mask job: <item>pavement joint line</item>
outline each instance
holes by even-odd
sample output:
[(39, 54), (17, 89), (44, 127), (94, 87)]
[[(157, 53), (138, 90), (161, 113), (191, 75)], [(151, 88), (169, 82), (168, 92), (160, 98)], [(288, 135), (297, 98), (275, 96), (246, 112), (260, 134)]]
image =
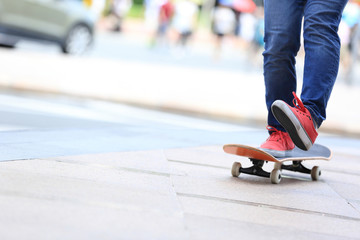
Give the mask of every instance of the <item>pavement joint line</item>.
[(1, 163), (2, 162), (6, 162), (21, 161), (26, 161), (37, 160), (40, 158), (27, 158), (25, 159), (10, 159), (0, 160), (0, 165)]
[(114, 167), (114, 169), (127, 171), (137, 173), (147, 174), (151, 175), (162, 176), (170, 178), (172, 174), (173, 175), (175, 174), (168, 173), (154, 172), (156, 171), (142, 170), (133, 168), (121, 167)]
[(182, 197), (194, 198), (213, 201), (217, 201), (236, 204), (243, 205), (266, 208), (290, 212), (294, 212), (312, 215), (322, 216), (325, 217), (338, 219), (355, 221), (360, 223), (360, 218), (344, 216), (342, 215), (328, 213), (316, 211), (295, 208), (278, 206), (264, 203), (260, 203), (248, 201), (239, 200), (224, 198), (209, 196), (193, 194), (177, 192), (177, 196), (178, 195)]
[(347, 203), (357, 212), (360, 214), (360, 210), (359, 210), (350, 202), (353, 201), (358, 201), (356, 200), (346, 199)]
[[(212, 219), (216, 220), (221, 219), (224, 221), (231, 223), (236, 222), (242, 223), (249, 224), (249, 222), (242, 220), (236, 220), (223, 217), (220, 217), (206, 216), (206, 218)], [(283, 226), (276, 226), (276, 229), (279, 231), (292, 231), (298, 233), (299, 229), (298, 228), (286, 226), (285, 225)], [(337, 238), (335, 239), (354, 239), (352, 238), (345, 238), (342, 236), (326, 233), (321, 233), (322, 236), (325, 237), (332, 239), (335, 237)], [(185, 217), (187, 216), (191, 216), (204, 217), (204, 215), (193, 213), (185, 213)], [(256, 223), (257, 226), (268, 227), (269, 227), (269, 225), (261, 223)], [(307, 230), (303, 230), (301, 231), (306, 231), (306, 233), (310, 233), (319, 234), (319, 232)], [(284, 237), (278, 237), (278, 239), (284, 239)], [(319, 238), (322, 239), (328, 239), (326, 238)]]
[(221, 169), (229, 170), (231, 168), (218, 166), (207, 164), (198, 163), (192, 162), (188, 162), (179, 160), (167, 159), (170, 163), (171, 162), (183, 164), (190, 165), (201, 166), (214, 168)]
[(106, 165), (101, 164), (91, 163), (90, 164), (85, 162), (74, 161), (55, 159), (41, 159), (43, 160), (50, 161), (54, 161), (62, 163), (69, 164), (79, 165), (93, 167), (99, 167), (105, 169), (120, 170), (137, 173), (144, 174), (145, 174), (168, 177), (173, 176), (182, 176), (184, 175), (170, 173), (158, 172), (148, 170), (136, 169), (137, 168), (122, 167)]
[(165, 213), (162, 211), (155, 209), (150, 209), (137, 206), (133, 205), (125, 205), (107, 202), (105, 201), (98, 201), (84, 200), (77, 198), (61, 197), (45, 195), (41, 195), (26, 193), (15, 191), (0, 190), (0, 196), (11, 197), (19, 197), (38, 200), (54, 202), (63, 202), (73, 204), (81, 204), (81, 205), (85, 204), (89, 206), (93, 206), (102, 207), (110, 209), (121, 210), (134, 211), (143, 212), (145, 211), (159, 214), (163, 214), (182, 217), (182, 213), (177, 212), (173, 213)]
[(360, 174), (348, 171), (341, 170), (327, 169), (321, 169), (323, 172), (323, 170), (327, 172), (330, 172), (334, 173), (347, 175), (360, 176)]

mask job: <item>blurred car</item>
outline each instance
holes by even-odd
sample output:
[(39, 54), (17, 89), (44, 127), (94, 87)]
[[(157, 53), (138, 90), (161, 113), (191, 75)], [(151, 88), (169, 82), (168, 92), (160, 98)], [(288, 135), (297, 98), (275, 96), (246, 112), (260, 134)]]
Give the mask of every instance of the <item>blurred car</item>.
[(94, 15), (81, 0), (0, 0), (0, 42), (3, 46), (14, 47), (18, 41), (25, 40), (32, 40), (52, 42), (60, 46), (63, 53), (76, 54), (80, 54), (86, 51), (93, 41), (94, 31), (94, 27), (96, 19)]

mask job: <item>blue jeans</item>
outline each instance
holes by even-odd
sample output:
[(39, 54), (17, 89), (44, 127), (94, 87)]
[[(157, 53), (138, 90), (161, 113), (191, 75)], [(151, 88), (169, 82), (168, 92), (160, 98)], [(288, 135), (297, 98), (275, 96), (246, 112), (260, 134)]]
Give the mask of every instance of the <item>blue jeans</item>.
[(265, 18), (265, 50), (263, 54), (264, 58), (264, 75), (266, 90), (266, 102), (268, 110), (268, 124), (275, 127), (279, 130), (284, 130), (276, 120), (271, 112), (271, 106), (274, 101), (280, 99), (292, 105), (293, 96), (292, 91), (296, 91), (296, 82), (295, 59), (300, 47), (300, 43), (302, 19), (304, 19), (303, 33), (305, 54), (304, 76), (301, 97), (304, 104), (309, 110), (318, 126), (326, 119), (326, 107), (338, 73), (340, 53), (340, 40), (337, 33), (343, 10), (348, 0), (264, 0)]

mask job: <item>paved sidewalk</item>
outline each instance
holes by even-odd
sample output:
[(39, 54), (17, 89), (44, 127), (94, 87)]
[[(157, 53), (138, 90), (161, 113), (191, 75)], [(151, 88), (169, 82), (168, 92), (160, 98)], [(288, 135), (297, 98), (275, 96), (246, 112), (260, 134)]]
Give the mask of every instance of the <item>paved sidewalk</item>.
[[(241, 161), (244, 166), (250, 165), (249, 160), (223, 153), (222, 145), (226, 143), (242, 143), (256, 146), (268, 136), (265, 130), (134, 108), (126, 106), (92, 101), (67, 107), (64, 103), (50, 100), (45, 104), (33, 98), (1, 96), (3, 116), (9, 108), (16, 113), (29, 112), (33, 114), (18, 115), (40, 124), (22, 129), (0, 132), (0, 239), (65, 239), (70, 240), (93, 239), (220, 239), (236, 237), (248, 239), (359, 239), (360, 234), (360, 140), (325, 134), (319, 135), (318, 142), (330, 147), (334, 153), (332, 161), (307, 162), (308, 167), (314, 164), (320, 165), (323, 174), (318, 182), (312, 182), (307, 175), (283, 172), (284, 177), (279, 185), (272, 185), (269, 179), (244, 175), (234, 179), (230, 174), (230, 167), (234, 161)], [(6, 118), (13, 115), (2, 117), (0, 124), (7, 123)], [(272, 164), (267, 164), (266, 169), (271, 170)]]
[[(127, 106), (96, 102), (71, 104), (68, 109), (65, 103), (48, 100), (45, 104), (33, 98), (1, 96), (3, 117), (0, 124), (9, 123), (6, 118), (16, 116), (26, 118), (38, 124), (24, 124), (25, 129), (2, 131), (0, 137), (0, 239), (32, 239), (36, 240), (55, 239), (220, 239), (236, 237), (247, 239), (360, 239), (360, 140), (321, 133), (317, 141), (328, 146), (335, 152), (331, 162), (323, 161), (309, 163), (319, 165), (324, 171), (319, 181), (313, 183), (307, 175), (283, 172), (284, 177), (279, 185), (272, 185), (268, 179), (244, 175), (239, 178), (231, 178), (230, 167), (234, 161), (241, 161), (245, 167), (250, 161), (223, 153), (222, 145), (226, 143), (242, 143), (256, 146), (268, 136), (265, 130), (133, 108)], [(6, 116), (7, 111), (14, 111), (17, 115)], [(266, 169), (271, 170), (272, 164), (266, 164)]]
[[(324, 161), (318, 163), (323, 167), (323, 175), (319, 181), (313, 183), (308, 176), (294, 173), (287, 173), (279, 185), (272, 185), (268, 179), (244, 175), (237, 178), (230, 177), (230, 167), (233, 161), (239, 161), (237, 157), (223, 153), (220, 145), (186, 148), (94, 154), (2, 162), (0, 170), (1, 181), (0, 190), (0, 239), (7, 239), (186, 239), (228, 239), (232, 238), (247, 239), (360, 239), (360, 153), (343, 151), (340, 145), (334, 150), (334, 157), (330, 164)], [(248, 164), (244, 158), (243, 164)]]

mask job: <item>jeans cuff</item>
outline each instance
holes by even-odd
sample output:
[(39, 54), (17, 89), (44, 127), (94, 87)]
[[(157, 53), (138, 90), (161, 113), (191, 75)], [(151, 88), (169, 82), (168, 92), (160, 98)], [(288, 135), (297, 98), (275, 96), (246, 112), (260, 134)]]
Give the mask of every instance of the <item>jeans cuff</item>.
[(316, 125), (315, 127), (318, 128), (320, 127), (323, 121), (323, 119), (321, 117), (319, 118), (315, 111), (310, 107), (309, 106), (305, 106), (309, 111), (313, 120)]

